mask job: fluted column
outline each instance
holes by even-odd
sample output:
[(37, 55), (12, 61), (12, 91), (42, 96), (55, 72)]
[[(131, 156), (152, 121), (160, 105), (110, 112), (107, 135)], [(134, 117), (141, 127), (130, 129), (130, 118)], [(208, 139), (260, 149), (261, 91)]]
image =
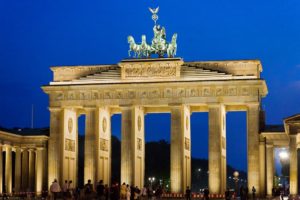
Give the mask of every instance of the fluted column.
[(226, 113), (224, 105), (217, 104), (215, 105), (210, 105), (209, 108), (209, 154), (208, 158), (209, 162), (209, 190), (211, 194), (224, 194), (226, 187)]
[(290, 135), (290, 142), (289, 146), (290, 154), (290, 194), (293, 195), (298, 195), (298, 163), (297, 158), (298, 160), (297, 153), (297, 139), (296, 135)]
[(143, 187), (144, 183), (144, 172), (145, 152), (144, 129), (144, 111), (143, 107), (137, 106), (129, 106), (127, 107), (122, 107), (122, 127), (121, 150), (121, 182), (126, 182), (124, 183), (132, 184), (139, 187)]
[(179, 105), (177, 106), (172, 106), (171, 109), (171, 161), (170, 159), (171, 165), (170, 173), (171, 175), (171, 191), (176, 193), (180, 192), (184, 192), (187, 186), (191, 187), (191, 154), (190, 149), (191, 151), (190, 130), (190, 110), (188, 106), (184, 105)]
[(99, 123), (96, 124), (96, 137), (95, 141), (97, 146), (95, 154), (96, 162), (96, 176), (97, 174), (96, 181), (103, 180), (104, 185), (105, 184), (106, 184), (110, 185), (111, 173), (111, 120), (110, 111), (108, 107), (102, 107), (96, 109), (96, 119)]
[(259, 148), (259, 103), (255, 104), (248, 104), (247, 117), (247, 140), (248, 148), (247, 146), (248, 158), (248, 183), (249, 193), (251, 193), (251, 188), (254, 186), (256, 190), (257, 195), (261, 195), (260, 184), (260, 169)]
[(45, 160), (43, 156), (44, 152), (43, 154), (44, 150), (45, 152), (44, 148), (37, 148), (36, 151), (35, 168), (35, 192), (39, 195), (41, 194), (43, 187), (43, 176), (45, 168), (44, 166), (44, 162)]
[[(59, 164), (61, 163), (61, 157), (63, 149), (61, 149), (62, 144), (63, 142), (61, 137), (62, 129), (62, 121), (63, 117), (62, 113), (62, 109), (58, 108), (50, 108), (50, 133), (48, 143), (48, 189), (53, 182), (55, 178), (59, 181), (61, 177), (60, 176), (60, 170), (62, 170)], [(22, 180), (22, 187), (23, 185), (23, 178)]]
[(121, 127), (122, 125), (121, 145), (121, 183), (125, 182), (126, 183), (130, 185), (133, 184), (133, 154), (132, 149), (133, 151), (132, 145), (133, 147), (132, 141), (133, 143), (132, 134), (132, 108), (130, 107), (122, 107), (122, 122)]
[[(77, 136), (76, 138), (77, 132), (77, 109), (73, 108), (65, 108), (64, 110), (63, 108), (62, 131), (60, 136), (62, 142), (61, 147), (62, 151), (60, 152), (61, 160), (60, 166), (61, 166), (60, 176), (61, 176), (60, 182), (61, 186), (63, 184), (65, 180), (70, 180), (73, 182), (73, 186), (77, 184), (77, 177), (76, 172), (77, 167), (76, 163), (77, 157), (76, 147), (77, 143)], [(87, 128), (88, 130), (89, 126), (95, 125), (93, 124), (88, 124), (86, 128)], [(90, 156), (87, 154), (85, 154), (85, 157)], [(89, 122), (89, 120), (87, 117), (87, 122)]]
[(30, 189), (30, 191), (34, 191), (34, 187), (35, 173), (35, 169), (34, 171), (35, 165), (34, 167), (35, 161), (35, 153), (34, 149), (29, 149), (29, 166), (28, 164), (29, 174), (28, 172), (29, 176), (28, 185)]
[(23, 149), (22, 154), (22, 184), (21, 184), (23, 192), (24, 191), (26, 191), (28, 187), (28, 175), (29, 169), (28, 171), (29, 161), (29, 153), (27, 149)]
[(95, 141), (96, 137), (95, 132), (96, 125), (100, 123), (96, 120), (95, 108), (86, 108), (86, 122), (85, 131), (84, 160), (84, 184), (85, 182), (86, 184), (89, 179), (93, 182), (97, 181), (95, 180), (96, 176), (96, 171), (95, 166), (96, 168), (95, 154), (96, 148), (95, 150), (96, 145)]
[(2, 155), (3, 151), (3, 146), (4, 145), (0, 144), (0, 194), (4, 191), (2, 190), (3, 188), (3, 153)]
[(21, 151), (20, 147), (16, 146), (15, 149), (16, 149), (15, 152), (15, 184), (14, 182), (15, 186), (15, 192), (19, 192), (21, 188)]
[(267, 195), (270, 196), (272, 195), (273, 182), (274, 172), (274, 148), (272, 144), (267, 144), (266, 148), (267, 160), (266, 164), (267, 170)]
[(6, 192), (10, 194), (11, 192), (12, 194), (12, 147), (9, 145), (5, 145), (6, 153), (5, 170), (5, 180)]

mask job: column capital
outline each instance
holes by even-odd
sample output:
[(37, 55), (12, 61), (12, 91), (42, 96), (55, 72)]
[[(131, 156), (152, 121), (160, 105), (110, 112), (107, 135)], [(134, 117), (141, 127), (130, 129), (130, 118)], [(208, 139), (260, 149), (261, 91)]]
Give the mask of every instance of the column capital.
[(36, 147), (36, 151), (37, 151), (40, 150), (38, 151), (45, 150), (45, 147)]
[(118, 106), (122, 109), (129, 109), (133, 107), (133, 104), (121, 104)]
[(94, 106), (87, 106), (83, 107), (83, 110), (86, 111), (95, 111), (96, 109), (96, 107)]
[(169, 103), (168, 106), (171, 107), (180, 107), (185, 104), (179, 103)]
[(28, 148), (28, 152), (35, 152), (36, 150), (36, 148)]
[(256, 103), (247, 103), (246, 105), (248, 109), (254, 108), (258, 108), (259, 110), (260, 103), (258, 102), (254, 102)]

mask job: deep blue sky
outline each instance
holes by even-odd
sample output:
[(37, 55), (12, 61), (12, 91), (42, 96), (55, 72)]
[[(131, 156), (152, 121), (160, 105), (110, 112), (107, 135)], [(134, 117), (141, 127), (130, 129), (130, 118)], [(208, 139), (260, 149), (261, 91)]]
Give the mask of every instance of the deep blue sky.
[[(146, 34), (148, 39), (152, 37), (152, 28), (153, 24), (148, 7), (159, 4), (160, 8), (158, 23), (166, 27), (168, 40), (174, 32), (178, 32), (178, 56), (183, 57), (185, 61), (206, 60), (247, 59), (261, 59), (264, 69), (262, 76), (266, 79), (269, 90), (269, 94), (263, 102), (267, 117), (267, 122), (274, 124), (282, 123), (283, 118), (300, 112), (300, 0), (294, 0), (230, 0), (191, 0), (187, 1), (177, 0), (105, 0), (73, 1), (49, 0), (38, 1), (30, 0), (0, 0), (0, 125), (6, 127), (30, 127), (31, 104), (35, 106), (35, 127), (44, 127), (49, 125), (48, 98), (39, 87), (48, 83), (53, 78), (49, 66), (66, 65), (77, 65), (117, 63), (127, 57), (127, 36), (131, 34), (136, 38), (140, 38), (141, 34)], [(245, 113), (229, 113), (228, 118), (227, 129), (228, 145), (228, 162), (241, 169), (246, 169), (246, 131)], [(207, 114), (192, 114), (192, 155), (198, 157), (207, 157)], [(146, 115), (146, 140), (170, 139), (169, 128), (170, 118), (169, 114), (164, 115)], [(113, 133), (119, 136), (120, 116), (113, 116)]]

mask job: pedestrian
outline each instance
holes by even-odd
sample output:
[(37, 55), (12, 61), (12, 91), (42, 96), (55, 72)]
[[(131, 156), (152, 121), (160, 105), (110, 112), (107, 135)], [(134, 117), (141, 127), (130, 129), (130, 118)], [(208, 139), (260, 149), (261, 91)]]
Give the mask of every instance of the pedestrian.
[(228, 187), (227, 190), (225, 192), (225, 200), (230, 200), (231, 199), (230, 195), (230, 191)]
[(121, 199), (126, 199), (126, 192), (127, 188), (125, 183), (124, 181), (120, 188), (120, 193)]
[(142, 188), (141, 193), (141, 199), (144, 200), (147, 198), (147, 189), (146, 185)]
[(109, 184), (105, 184), (105, 188), (104, 186), (105, 190), (104, 188), (105, 196), (105, 200), (108, 200), (109, 198), (110, 191), (108, 185)]
[(89, 179), (87, 184), (85, 184), (84, 189), (84, 195), (85, 199), (90, 200), (88, 199), (92, 199), (93, 187), (92, 183), (91, 185), (91, 180)]
[(132, 184), (130, 187), (131, 195), (130, 196), (130, 200), (134, 200), (135, 198), (135, 188)]
[(50, 187), (51, 196), (52, 195), (54, 200), (56, 200), (59, 196), (60, 191), (61, 193), (61, 188), (56, 179), (55, 178)]
[(63, 199), (67, 199), (68, 186), (68, 182), (66, 179), (62, 187), (63, 197)]
[(103, 184), (103, 180), (100, 180), (98, 184), (97, 185), (96, 192), (97, 190), (97, 199), (100, 200), (104, 200), (104, 189), (105, 189)]
[(126, 190), (126, 199), (129, 200), (130, 200), (131, 192), (129, 185), (127, 183)]
[(72, 180), (69, 180), (68, 185), (67, 195), (67, 199), (73, 199), (74, 189), (72, 185)]
[(191, 200), (191, 191), (188, 185), (186, 188), (185, 194), (186, 198), (186, 200)]
[(253, 200), (255, 199), (255, 196), (256, 190), (254, 186), (252, 188), (252, 196)]
[(205, 188), (204, 191), (204, 198), (205, 200), (209, 200), (209, 192), (208, 188)]

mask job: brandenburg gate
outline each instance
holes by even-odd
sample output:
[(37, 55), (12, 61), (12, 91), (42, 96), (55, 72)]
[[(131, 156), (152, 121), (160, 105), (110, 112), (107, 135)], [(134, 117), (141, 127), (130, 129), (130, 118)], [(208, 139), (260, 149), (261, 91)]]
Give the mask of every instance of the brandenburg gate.
[[(121, 182), (132, 184), (141, 188), (144, 184), (145, 160), (145, 123), (144, 116), (148, 113), (171, 113), (171, 132), (170, 179), (172, 192), (183, 192), (187, 186), (191, 186), (191, 142), (190, 115), (195, 112), (209, 112), (209, 190), (211, 194), (224, 194), (226, 187), (226, 112), (235, 111), (247, 111), (248, 185), (250, 189), (253, 185), (259, 194), (265, 194), (265, 172), (264, 149), (260, 147), (260, 114), (261, 100), (268, 92), (265, 81), (260, 77), (262, 66), (259, 60), (220, 61), (200, 62), (184, 62), (182, 58), (174, 58), (177, 50), (177, 33), (173, 34), (171, 42), (167, 42), (165, 28), (157, 24), (159, 7), (150, 9), (154, 23), (153, 30), (154, 35), (151, 44), (147, 44), (146, 35), (141, 35), (142, 42), (138, 45), (132, 36), (128, 36), (129, 50), (129, 58), (133, 52), (136, 59), (126, 59), (114, 65), (78, 66), (52, 67), (53, 75), (53, 80), (49, 85), (41, 87), (49, 95), (50, 103), (50, 137), (48, 143), (48, 185), (57, 178), (61, 184), (65, 180), (72, 180), (77, 185), (78, 159), (78, 140), (77, 129), (78, 118), (81, 114), (86, 116), (84, 158), (84, 181), (91, 179), (93, 183), (101, 180), (110, 185), (111, 169), (111, 116), (120, 112), (122, 116), (121, 151)], [(159, 58), (151, 58), (151, 54), (156, 54)], [(163, 58), (166, 53), (169, 58)]]
[[(144, 185), (145, 157), (145, 126), (144, 116), (148, 113), (171, 113), (171, 154), (170, 179), (172, 192), (183, 192), (187, 186), (191, 186), (191, 142), (190, 115), (195, 112), (209, 112), (209, 190), (211, 194), (223, 194), (226, 188), (226, 113), (232, 111), (247, 111), (248, 184), (249, 188), (255, 187), (258, 194), (265, 194), (265, 171), (264, 148), (260, 148), (260, 129), (260, 114), (261, 100), (268, 92), (265, 81), (260, 77), (262, 66), (259, 60), (216, 61), (202, 62), (184, 62), (182, 58), (153, 58), (151, 59), (126, 59), (114, 65), (74, 66), (52, 67), (53, 75), (53, 81), (48, 85), (41, 87), (49, 95), (50, 125), (50, 136), (48, 144), (48, 185), (56, 178), (61, 184), (65, 180), (72, 180), (76, 186), (78, 170), (84, 170), (84, 181), (91, 179), (93, 183), (103, 179), (105, 183), (110, 184), (111, 170), (111, 116), (117, 113), (122, 113), (121, 154), (121, 181), (141, 187)], [(77, 123), (79, 115), (86, 115), (84, 165), (84, 169), (78, 169), (78, 146)]]

